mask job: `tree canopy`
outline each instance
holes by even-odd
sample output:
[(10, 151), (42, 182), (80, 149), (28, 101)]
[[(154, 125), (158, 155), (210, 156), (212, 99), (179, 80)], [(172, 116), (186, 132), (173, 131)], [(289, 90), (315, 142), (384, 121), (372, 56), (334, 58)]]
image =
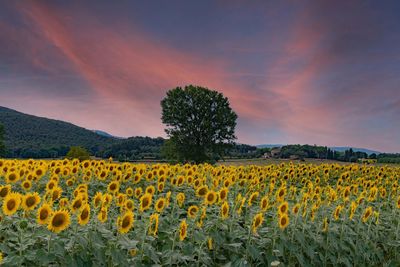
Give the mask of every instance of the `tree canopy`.
[(88, 151), (84, 148), (78, 146), (74, 146), (72, 147), (71, 147), (66, 156), (68, 158), (73, 159), (86, 160), (90, 159), (90, 155)]
[(222, 156), (225, 149), (231, 145), (236, 138), (235, 131), (237, 116), (235, 112), (231, 109), (228, 99), (219, 92), (198, 86), (189, 85), (183, 88), (177, 87), (168, 91), (166, 97), (161, 101), (162, 113), (162, 121), (166, 126), (165, 130), (171, 140), (166, 145), (168, 146), (166, 155), (173, 155), (174, 159), (181, 161), (193, 161), (197, 163), (201, 162), (210, 161)]

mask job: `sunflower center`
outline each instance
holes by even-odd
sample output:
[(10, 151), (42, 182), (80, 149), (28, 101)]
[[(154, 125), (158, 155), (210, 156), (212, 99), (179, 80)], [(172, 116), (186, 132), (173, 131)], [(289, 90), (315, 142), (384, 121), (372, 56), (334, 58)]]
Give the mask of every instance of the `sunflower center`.
[(41, 210), (40, 214), (40, 218), (41, 220), (45, 220), (48, 216), (49, 212), (45, 209), (44, 209), (42, 210)]
[(31, 207), (36, 203), (35, 198), (36, 197), (31, 196), (27, 198), (25, 203), (27, 203), (25, 204), (29, 207)]
[(123, 229), (124, 228), (127, 228), (130, 224), (130, 219), (127, 215), (123, 220), (121, 225)]
[(9, 210), (13, 210), (15, 208), (16, 204), (15, 200), (11, 199), (11, 200), (7, 202), (7, 209)]
[(89, 213), (87, 209), (84, 209), (81, 214), (81, 216), (80, 216), (82, 220), (84, 220), (88, 218)]
[(59, 227), (64, 224), (65, 220), (65, 218), (63, 214), (59, 214), (55, 215), (52, 221), (52, 225), (55, 227)]

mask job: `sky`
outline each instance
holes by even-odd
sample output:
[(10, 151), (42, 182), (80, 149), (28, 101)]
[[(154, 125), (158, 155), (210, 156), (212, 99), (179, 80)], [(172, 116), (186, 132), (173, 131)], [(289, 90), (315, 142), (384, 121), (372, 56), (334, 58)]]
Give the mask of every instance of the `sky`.
[(400, 1), (326, 1), (322, 0), (308, 1), (207, 1), (160, 1), (21, 1), (1, 0), (0, 5), (0, 105), (30, 114), (67, 121), (86, 128), (102, 130), (116, 136), (165, 136), (160, 103), (168, 90), (190, 84), (202, 86), (221, 92), (228, 97), (232, 108), (239, 116), (236, 130), (238, 142), (250, 144), (315, 144), (319, 145), (363, 147), (385, 152), (400, 152)]

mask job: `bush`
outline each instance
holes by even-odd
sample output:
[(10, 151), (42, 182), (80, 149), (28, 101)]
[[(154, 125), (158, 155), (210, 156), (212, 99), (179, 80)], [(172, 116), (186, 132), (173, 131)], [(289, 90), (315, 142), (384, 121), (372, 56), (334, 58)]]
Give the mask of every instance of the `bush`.
[(72, 146), (67, 154), (66, 157), (70, 159), (74, 159), (85, 160), (90, 159), (90, 155), (88, 151), (84, 148), (77, 146)]

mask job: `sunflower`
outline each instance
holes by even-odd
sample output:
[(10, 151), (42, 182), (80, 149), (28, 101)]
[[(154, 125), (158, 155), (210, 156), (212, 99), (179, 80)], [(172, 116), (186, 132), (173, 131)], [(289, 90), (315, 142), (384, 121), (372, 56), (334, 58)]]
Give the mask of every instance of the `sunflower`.
[(179, 231), (179, 235), (180, 241), (183, 241), (187, 236), (187, 228), (188, 226), (185, 219), (180, 223)]
[(107, 207), (108, 208), (111, 204), (113, 198), (111, 194), (107, 193), (106, 193), (104, 194), (103, 195), (102, 202), (102, 206), (105, 207)]
[(155, 236), (157, 235), (159, 222), (159, 214), (155, 213), (156, 214), (152, 214), (149, 219), (149, 234), (151, 234)]
[(21, 187), (26, 191), (29, 191), (31, 188), (32, 184), (30, 180), (26, 180), (21, 183)]
[(4, 214), (10, 216), (14, 214), (18, 209), (21, 203), (21, 198), (19, 194), (17, 193), (10, 193), (4, 198), (2, 209)]
[(198, 206), (194, 205), (193, 205), (189, 207), (187, 213), (189, 218), (193, 218), (191, 219), (195, 218), (199, 210)]
[(99, 212), (97, 216), (98, 220), (103, 223), (105, 223), (107, 221), (108, 215), (108, 211), (107, 207), (102, 207)]
[(59, 207), (65, 209), (69, 206), (69, 199), (65, 197), (63, 198), (61, 198), (59, 202)]
[(81, 208), (84, 203), (83, 204), (83, 200), (81, 196), (79, 196), (73, 200), (71, 204), (71, 211), (74, 213)]
[(263, 213), (259, 213), (257, 214), (253, 217), (252, 226), (252, 231), (254, 235), (257, 231), (257, 228), (263, 223), (264, 219)]
[(229, 205), (227, 201), (226, 201), (222, 204), (220, 212), (221, 214), (221, 218), (224, 219), (228, 218), (229, 214)]
[(128, 195), (130, 197), (132, 197), (134, 195), (134, 191), (132, 187), (128, 187), (125, 192), (127, 196)]
[(146, 187), (145, 192), (146, 193), (153, 195), (155, 192), (155, 187), (152, 185), (150, 185)]
[(48, 229), (53, 232), (58, 233), (64, 230), (69, 227), (70, 221), (70, 215), (68, 211), (66, 210), (58, 210), (53, 213), (48, 223)]
[(141, 187), (137, 187), (139, 188), (136, 188), (134, 194), (137, 199), (138, 199), (142, 196), (143, 190)]
[(129, 231), (133, 226), (134, 219), (134, 215), (133, 212), (129, 211), (127, 211), (121, 216), (119, 216), (117, 221), (118, 231), (119, 232), (122, 234), (129, 232)]
[(78, 223), (81, 225), (85, 225), (89, 222), (90, 216), (90, 205), (88, 204), (84, 204), (78, 217)]
[(241, 198), (241, 200), (239, 206), (237, 210), (237, 214), (240, 215), (242, 212), (243, 207), (246, 201), (246, 198), (242, 197), (244, 198)]
[(155, 210), (160, 213), (162, 212), (165, 207), (166, 202), (165, 198), (162, 197), (158, 199), (155, 204)]
[(118, 191), (119, 193), (120, 183), (117, 181), (113, 181), (109, 183), (107, 187), (107, 191), (111, 194), (115, 195)]
[(11, 185), (3, 185), (5, 186), (0, 186), (0, 196), (1, 198), (5, 198), (11, 191)]
[(339, 205), (338, 205), (334, 211), (333, 216), (335, 221), (337, 221), (339, 218), (341, 212), (343, 208), (343, 206)]
[(205, 196), (205, 202), (207, 205), (211, 205), (215, 203), (217, 200), (217, 193), (215, 191), (211, 190), (209, 190)]
[(294, 207), (293, 205), (292, 212), (293, 214), (297, 215), (300, 209), (301, 206), (298, 202), (297, 205), (296, 203)]
[(36, 192), (32, 193), (29, 193), (22, 197), (22, 206), (25, 212), (26, 211), (27, 211), (35, 209), (38, 204), (40, 203), (41, 199), (38, 193)]
[(152, 203), (152, 195), (148, 193), (145, 193), (140, 199), (140, 211), (143, 212), (148, 209), (149, 209)]
[(269, 205), (269, 197), (267, 196), (265, 196), (261, 199), (260, 204), (260, 209), (264, 212), (268, 209)]
[(286, 195), (286, 187), (281, 187), (276, 193), (276, 198), (278, 202), (282, 202), (284, 199)]
[(52, 209), (50, 205), (46, 203), (45, 203), (38, 209), (37, 216), (37, 222), (42, 225), (47, 223), (52, 214)]
[(162, 192), (163, 191), (165, 187), (165, 183), (164, 182), (160, 182), (159, 184), (158, 182), (157, 188), (158, 192)]
[(182, 176), (178, 176), (176, 183), (177, 186), (179, 187), (184, 184), (185, 180), (185, 177), (181, 175)]
[(283, 231), (289, 224), (289, 218), (287, 214), (286, 213), (279, 216), (279, 226)]
[(208, 190), (208, 187), (204, 185), (199, 187), (198, 187), (196, 191), (196, 195), (199, 197), (203, 197), (207, 194)]
[(283, 202), (279, 205), (278, 210), (278, 214), (281, 215), (285, 214), (287, 213), (289, 209), (288, 204), (288, 202), (284, 201), (286, 202)]
[(117, 206), (122, 207), (124, 204), (126, 199), (126, 195), (122, 193), (118, 193), (117, 196), (116, 201), (117, 199)]
[(226, 200), (228, 196), (228, 193), (229, 191), (227, 187), (223, 187), (225, 188), (220, 189), (218, 196), (219, 196), (219, 201), (222, 202)]
[(176, 199), (179, 207), (182, 207), (184, 203), (185, 199), (185, 194), (181, 192), (182, 193), (178, 193)]
[(259, 192), (255, 192), (253, 193), (252, 193), (248, 199), (248, 206), (252, 206), (252, 203), (258, 198), (259, 194)]
[(60, 198), (63, 190), (61, 188), (57, 186), (58, 187), (53, 188), (50, 192), (51, 192), (51, 196), (53, 202), (54, 201)]
[(134, 207), (134, 203), (133, 200), (129, 199), (125, 201), (124, 206), (127, 210), (133, 211)]
[(101, 192), (97, 192), (94, 197), (93, 202), (94, 207), (97, 208), (101, 205), (103, 194)]
[(372, 207), (367, 207), (369, 208), (366, 208), (362, 217), (362, 222), (365, 223), (366, 223), (371, 215), (372, 215), (373, 211)]
[(7, 174), (5, 178), (7, 184), (13, 183), (17, 182), (20, 178), (20, 174), (16, 172), (11, 172)]

